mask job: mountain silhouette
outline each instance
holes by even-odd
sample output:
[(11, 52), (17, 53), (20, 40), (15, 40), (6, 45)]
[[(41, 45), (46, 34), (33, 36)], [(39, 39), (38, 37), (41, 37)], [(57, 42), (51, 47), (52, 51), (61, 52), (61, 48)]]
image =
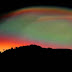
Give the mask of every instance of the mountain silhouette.
[(21, 57), (34, 57), (47, 56), (45, 57), (52, 56), (72, 56), (72, 50), (68, 49), (57, 49), (47, 48), (43, 48), (39, 46), (35, 45), (30, 45), (26, 46), (23, 46), (17, 47), (14, 49), (12, 48), (1, 53), (0, 51), (0, 56), (13, 56), (18, 57), (16, 56)]

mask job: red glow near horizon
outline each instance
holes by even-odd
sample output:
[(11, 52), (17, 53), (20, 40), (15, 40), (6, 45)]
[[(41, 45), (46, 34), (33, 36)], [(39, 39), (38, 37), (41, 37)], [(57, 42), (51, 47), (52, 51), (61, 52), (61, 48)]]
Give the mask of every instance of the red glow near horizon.
[(54, 49), (59, 48), (67, 48), (68, 47), (70, 49), (72, 48), (70, 46), (63, 46), (52, 44), (46, 43), (42, 42), (44, 43), (36, 41), (26, 40), (26, 39), (22, 41), (16, 38), (10, 37), (12, 38), (2, 36), (4, 37), (1, 37), (0, 35), (0, 51), (2, 52), (8, 49), (14, 48), (17, 47), (31, 45), (32, 44), (40, 46), (44, 48), (48, 48), (49, 47)]

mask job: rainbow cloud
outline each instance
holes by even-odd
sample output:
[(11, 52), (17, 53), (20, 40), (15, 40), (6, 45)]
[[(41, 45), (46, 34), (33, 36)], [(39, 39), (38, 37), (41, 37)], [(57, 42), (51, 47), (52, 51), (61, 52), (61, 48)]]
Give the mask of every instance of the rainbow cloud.
[(49, 7), (33, 7), (29, 8), (26, 8), (17, 10), (13, 12), (11, 12), (3, 16), (2, 15), (3, 22), (0, 23), (0, 51), (2, 51), (8, 49), (12, 47), (15, 48), (15, 47), (24, 46), (32, 44), (40, 45), (42, 47), (49, 48), (47, 47), (58, 48), (67, 48), (71, 49), (72, 47), (72, 11), (68, 9), (60, 8), (53, 7), (55, 8)]

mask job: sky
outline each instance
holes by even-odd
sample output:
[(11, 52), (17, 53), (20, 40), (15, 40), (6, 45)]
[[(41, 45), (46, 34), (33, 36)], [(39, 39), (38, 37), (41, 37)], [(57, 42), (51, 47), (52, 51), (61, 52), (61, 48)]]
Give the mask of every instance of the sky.
[(0, 21), (0, 51), (1, 51), (12, 48), (13, 46), (13, 48), (21, 46), (25, 46), (27, 45), (34, 44), (38, 45), (42, 47), (48, 48), (49, 47), (56, 49), (56, 48), (60, 48), (65, 49), (63, 48), (71, 49), (72, 47), (72, 10), (67, 8), (53, 7), (29, 7), (27, 8), (22, 8), (11, 12), (3, 16), (2, 19), (3, 19), (1, 23)]

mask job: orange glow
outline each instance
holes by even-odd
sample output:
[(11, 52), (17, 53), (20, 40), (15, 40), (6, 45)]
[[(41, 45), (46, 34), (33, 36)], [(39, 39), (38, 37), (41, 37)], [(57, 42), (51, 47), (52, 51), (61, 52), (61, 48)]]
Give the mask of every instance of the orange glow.
[(41, 42), (37, 41), (27, 40), (29, 39), (25, 40), (27, 39), (23, 40), (23, 41), (18, 38), (19, 39), (15, 38), (11, 37), (12, 38), (6, 37), (1, 37), (0, 35), (0, 51), (2, 52), (8, 49), (15, 48), (16, 47), (25, 46), (33, 44), (38, 45), (42, 47), (46, 48), (50, 47), (54, 49), (59, 48), (65, 48), (69, 49), (67, 48), (71, 49), (72, 47), (68, 46), (63, 46), (56, 44), (58, 45), (47, 43), (46, 44), (43, 40), (43, 44), (41, 40)]
[(29, 45), (29, 41), (28, 43), (25, 39), (24, 41), (19, 40), (19, 38), (8, 37), (4, 37), (0, 36), (0, 51), (3, 52), (3, 51), (11, 48), (15, 48), (16, 47)]

